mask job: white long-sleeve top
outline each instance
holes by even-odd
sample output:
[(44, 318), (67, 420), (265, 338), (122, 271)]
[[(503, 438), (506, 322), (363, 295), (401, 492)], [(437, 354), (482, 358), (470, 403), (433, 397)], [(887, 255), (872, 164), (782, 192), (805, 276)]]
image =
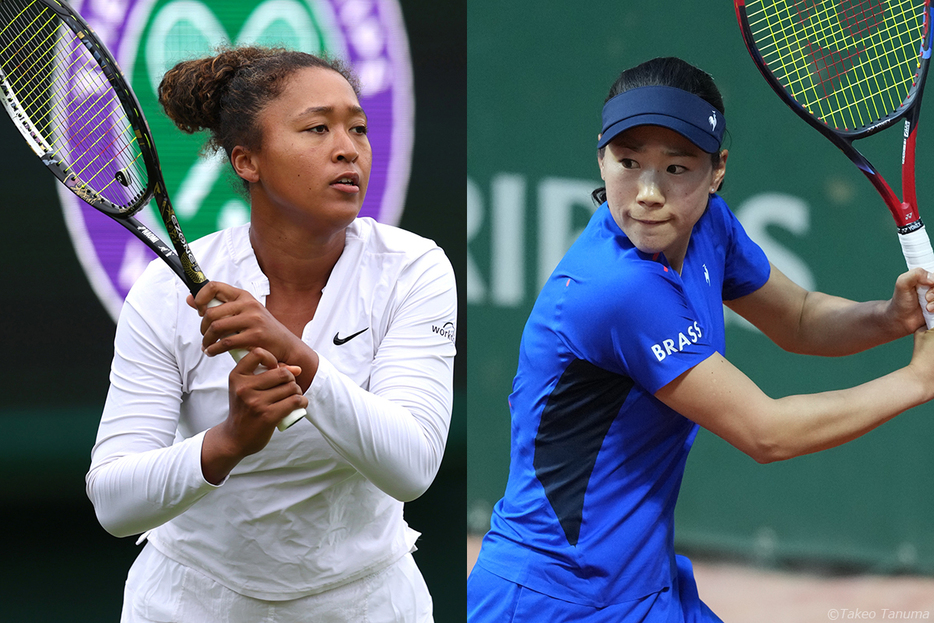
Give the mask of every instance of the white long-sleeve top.
[[(403, 502), (416, 498), (428, 488), (440, 465), (450, 423), (456, 299), (453, 271), (445, 254), (434, 243), (405, 231), (360, 217), (347, 230), (345, 248), (329, 278), (312, 321), (305, 327), (302, 339), (319, 354), (319, 369), (308, 391), (308, 418), (275, 435), (265, 449), (244, 459), (219, 487), (203, 479), (200, 458), (204, 431), (226, 419), (228, 408), (228, 375), (234, 364), (229, 356), (206, 357), (201, 351), (200, 317), (186, 304), (187, 290), (162, 262), (154, 260), (130, 292), (118, 321), (109, 389), (87, 479), (87, 490), (101, 524), (114, 535), (125, 536), (152, 530), (147, 539), (166, 556), (199, 570), (240, 594), (267, 600), (291, 599), (333, 588), (389, 565), (410, 550), (417, 535), (403, 520)], [(249, 225), (214, 233), (191, 245), (208, 277), (242, 288), (264, 303), (270, 288), (249, 243)], [(345, 343), (335, 343), (363, 330)]]

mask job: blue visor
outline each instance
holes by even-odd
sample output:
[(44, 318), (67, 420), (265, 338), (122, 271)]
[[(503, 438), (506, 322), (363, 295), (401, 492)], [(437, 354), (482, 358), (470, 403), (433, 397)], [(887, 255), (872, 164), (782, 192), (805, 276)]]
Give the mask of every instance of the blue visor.
[(603, 106), (601, 135), (597, 148), (602, 148), (622, 132), (636, 126), (651, 125), (666, 127), (679, 133), (705, 152), (712, 153), (719, 151), (725, 129), (725, 120), (720, 112), (705, 100), (691, 93), (677, 88), (664, 86), (647, 86), (628, 90), (613, 97)]

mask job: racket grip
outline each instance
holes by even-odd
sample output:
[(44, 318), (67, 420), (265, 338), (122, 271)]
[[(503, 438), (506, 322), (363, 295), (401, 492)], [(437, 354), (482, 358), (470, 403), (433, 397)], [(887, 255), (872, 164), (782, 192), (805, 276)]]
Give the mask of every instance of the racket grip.
[[(923, 224), (919, 229), (903, 234), (899, 234), (899, 239), (908, 268), (912, 269), (920, 267), (934, 274), (934, 251)], [(918, 286), (918, 293), (919, 300), (928, 330), (934, 328), (934, 313), (928, 311), (925, 296), (928, 290), (927, 286)]]
[[(280, 421), (277, 425), (278, 430), (284, 431), (306, 416), (307, 412), (304, 408), (300, 408), (293, 411)], [(243, 349), (233, 349), (228, 352), (237, 363), (250, 351)], [(208, 303), (208, 307), (216, 307), (222, 303), (217, 299), (213, 299)], [(256, 368), (255, 373), (261, 373), (267, 371), (266, 367), (261, 364)]]

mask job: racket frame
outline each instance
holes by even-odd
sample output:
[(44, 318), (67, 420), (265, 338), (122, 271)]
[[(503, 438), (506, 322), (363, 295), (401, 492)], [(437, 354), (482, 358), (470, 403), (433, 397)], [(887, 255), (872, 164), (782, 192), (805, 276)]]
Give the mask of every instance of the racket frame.
[[(86, 203), (117, 221), (166, 262), (185, 284), (192, 294), (196, 294), (208, 281), (189, 248), (187, 242), (165, 189), (158, 157), (150, 129), (138, 100), (126, 81), (122, 71), (111, 53), (88, 24), (77, 12), (58, 0), (34, 0), (35, 3), (54, 11), (80, 42), (95, 59), (104, 77), (111, 86), (126, 117), (135, 134), (147, 174), (146, 186), (127, 206), (116, 205), (84, 184), (65, 162), (57, 156), (25, 113), (4, 73), (0, 69), (0, 89), (3, 93), (3, 105), (26, 141), (44, 164), (60, 182)], [(150, 229), (135, 217), (153, 197), (172, 244), (168, 246)]]

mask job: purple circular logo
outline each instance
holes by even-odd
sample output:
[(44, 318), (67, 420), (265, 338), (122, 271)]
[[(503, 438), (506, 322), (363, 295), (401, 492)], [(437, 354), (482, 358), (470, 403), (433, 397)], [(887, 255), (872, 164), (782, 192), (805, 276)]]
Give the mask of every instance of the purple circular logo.
[[(86, 0), (72, 3), (114, 55), (137, 96), (153, 132), (169, 194), (188, 240), (249, 220), (249, 206), (237, 192), (224, 156), (205, 156), (202, 151), (207, 135), (187, 135), (176, 129), (159, 108), (156, 92), (163, 73), (180, 60), (207, 55), (220, 44), (249, 44), (274, 45), (340, 57), (352, 65), (361, 82), (361, 104), (367, 113), (374, 165), (361, 215), (396, 225), (401, 217), (409, 177), (413, 139), (414, 109), (411, 63), (402, 15), (397, 0)], [(60, 185), (59, 192), (68, 229), (79, 258), (94, 290), (114, 320), (129, 289), (155, 254), (128, 232)], [(154, 208), (147, 208), (137, 217), (167, 241), (168, 237)]]

